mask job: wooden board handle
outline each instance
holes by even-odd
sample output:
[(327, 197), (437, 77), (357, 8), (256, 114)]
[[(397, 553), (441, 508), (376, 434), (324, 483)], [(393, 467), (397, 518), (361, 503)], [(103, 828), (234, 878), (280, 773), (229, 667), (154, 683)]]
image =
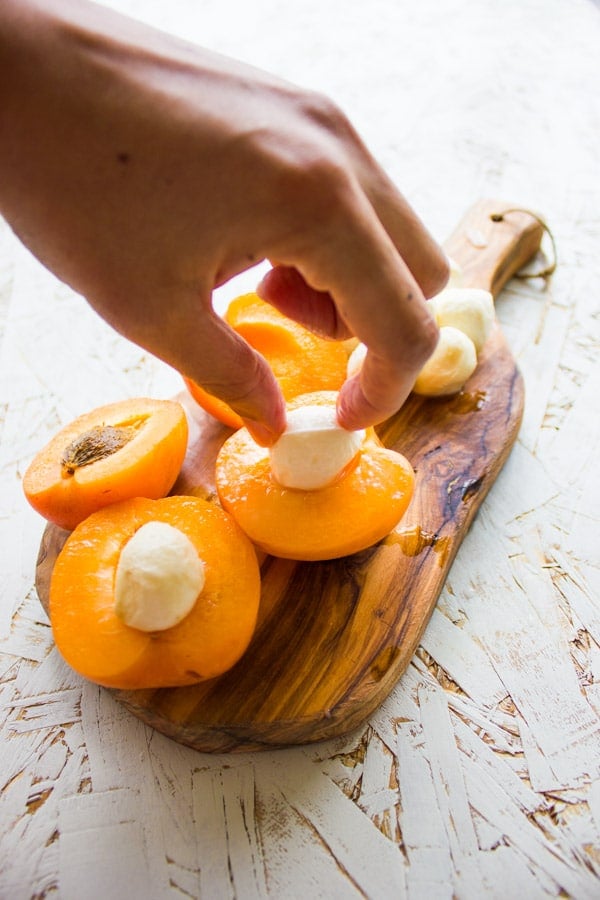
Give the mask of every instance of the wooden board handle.
[(446, 251), (451, 258), (460, 261), (464, 287), (476, 287), (488, 289), (496, 298), (504, 286), (538, 251), (544, 232), (544, 226), (538, 216), (532, 212), (514, 207), (509, 203), (486, 199), (476, 203), (469, 209), (444, 245)]

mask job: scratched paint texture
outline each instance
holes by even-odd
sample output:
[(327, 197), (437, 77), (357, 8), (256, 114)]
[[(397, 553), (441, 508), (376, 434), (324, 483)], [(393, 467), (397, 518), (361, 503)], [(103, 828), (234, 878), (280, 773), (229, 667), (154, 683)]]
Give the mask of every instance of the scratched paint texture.
[[(100, 403), (138, 394), (170, 396), (181, 388), (176, 375), (109, 330), (84, 303), (33, 261), (4, 225), (0, 225), (0, 780), (0, 898), (134, 898), (470, 898), (600, 897), (600, 558), (598, 550), (600, 345), (600, 173), (597, 148), (600, 137), (600, 12), (589, 0), (508, 0), (497, 2), (380, 0), (327, 5), (315, 0), (255, 0), (251, 5), (235, 0), (116, 0), (111, 5), (157, 25), (331, 95), (345, 108), (375, 153), (441, 240), (476, 198), (490, 195), (544, 214), (556, 237), (560, 265), (548, 286), (539, 280), (511, 283), (497, 305), (499, 319), (525, 377), (528, 399), (520, 439), (458, 554), (428, 629), (409, 669), (381, 708), (356, 733), (329, 743), (261, 754), (209, 757), (175, 744), (131, 717), (107, 693), (72, 674), (53, 650), (50, 628), (32, 586), (42, 523), (21, 499), (21, 476), (32, 455), (61, 424)], [(218, 301), (256, 282), (254, 274), (221, 292)]]

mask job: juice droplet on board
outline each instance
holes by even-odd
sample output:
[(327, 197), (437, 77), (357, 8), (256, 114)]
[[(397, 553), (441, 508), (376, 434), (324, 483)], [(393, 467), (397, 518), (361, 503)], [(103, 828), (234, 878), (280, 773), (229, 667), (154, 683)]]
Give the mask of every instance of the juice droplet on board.
[(480, 390), (469, 392), (462, 392), (456, 395), (453, 401), (452, 406), (453, 411), (459, 414), (466, 414), (480, 410), (484, 405), (487, 399), (487, 392)]
[(449, 537), (441, 536), (423, 529), (419, 525), (407, 527), (391, 532), (386, 539), (386, 543), (398, 544), (406, 556), (415, 557), (428, 548), (432, 548), (439, 558), (439, 564), (443, 565), (446, 561), (449, 549)]

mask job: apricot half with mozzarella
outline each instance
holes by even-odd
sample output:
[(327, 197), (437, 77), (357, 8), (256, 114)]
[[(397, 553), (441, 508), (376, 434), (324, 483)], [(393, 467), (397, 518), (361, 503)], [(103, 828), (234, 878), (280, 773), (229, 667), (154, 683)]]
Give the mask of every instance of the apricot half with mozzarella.
[[(216, 469), (216, 485), (221, 504), (234, 518), (257, 547), (272, 555), (300, 560), (322, 560), (344, 556), (369, 547), (387, 535), (401, 519), (410, 501), (414, 486), (414, 473), (408, 461), (400, 454), (383, 447), (372, 429), (367, 429), (350, 452), (355, 437), (340, 436), (346, 448), (339, 457), (340, 472), (327, 471), (324, 486), (310, 489), (286, 486), (279, 481), (274, 472), (271, 458), (277, 447), (269, 449), (258, 446), (244, 427), (225, 441), (217, 458)], [(298, 397), (289, 404), (290, 416), (301, 407), (322, 407), (330, 412), (335, 410), (336, 392), (317, 392)], [(328, 437), (315, 455), (318, 467), (324, 455), (337, 452)], [(305, 442), (302, 466), (310, 457), (309, 445)]]
[(55, 562), (50, 588), (49, 610), (56, 646), (68, 664), (81, 675), (101, 685), (123, 689), (154, 688), (189, 685), (221, 675), (235, 664), (246, 650), (254, 631), (260, 598), (260, 572), (254, 547), (229, 515), (215, 504), (193, 497), (176, 495), (157, 500), (135, 498), (93, 513), (72, 532)]

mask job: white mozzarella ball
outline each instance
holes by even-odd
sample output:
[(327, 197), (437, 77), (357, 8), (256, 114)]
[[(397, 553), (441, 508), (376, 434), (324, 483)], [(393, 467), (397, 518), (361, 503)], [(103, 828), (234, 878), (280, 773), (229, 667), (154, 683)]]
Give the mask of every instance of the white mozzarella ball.
[(316, 490), (331, 484), (354, 458), (359, 451), (365, 436), (365, 431), (348, 431), (337, 424), (335, 407), (314, 405), (296, 408), (288, 413), (286, 430), (270, 449), (271, 470), (276, 481), (284, 487), (302, 490)]
[(426, 396), (442, 396), (452, 394), (460, 391), (477, 366), (477, 354), (472, 340), (463, 332), (451, 326), (441, 326), (440, 335), (436, 348), (420, 372), (413, 388), (415, 393)]
[(191, 610), (204, 586), (204, 565), (190, 539), (178, 529), (164, 522), (152, 521), (141, 526), (123, 548), (117, 566), (115, 586), (115, 613), (129, 626), (146, 632), (166, 630), (179, 623)]
[(491, 331), (495, 317), (493, 298), (490, 292), (486, 290), (473, 288), (449, 288), (444, 290), (429, 301), (431, 310), (439, 327), (451, 326), (464, 332), (473, 342), (477, 353), (480, 353)]

